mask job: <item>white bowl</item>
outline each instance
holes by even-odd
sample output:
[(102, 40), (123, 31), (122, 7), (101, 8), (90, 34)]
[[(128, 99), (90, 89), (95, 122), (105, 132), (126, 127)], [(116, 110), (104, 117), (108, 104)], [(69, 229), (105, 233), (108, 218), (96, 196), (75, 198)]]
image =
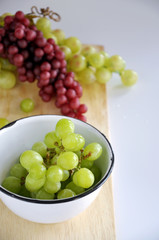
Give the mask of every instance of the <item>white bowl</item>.
[(77, 215), (87, 208), (96, 198), (103, 184), (108, 178), (112, 170), (114, 163), (114, 155), (110, 144), (106, 137), (101, 132), (91, 125), (76, 119), (55, 115), (41, 115), (37, 116), (33, 116), (17, 120), (0, 129), (0, 184), (8, 173), (11, 166), (15, 163), (22, 152), (28, 149), (31, 149), (32, 145), (37, 141), (42, 141), (47, 132), (54, 130), (57, 122), (62, 118), (67, 118), (73, 121), (75, 125), (75, 132), (81, 134), (85, 137), (86, 143), (97, 142), (101, 144), (103, 149), (102, 155), (96, 162), (102, 173), (102, 178), (97, 184), (85, 192), (81, 194), (71, 198), (56, 200), (39, 200), (23, 197), (8, 191), (1, 186), (0, 187), (0, 197), (4, 204), (17, 215), (32, 222), (45, 223), (55, 223), (67, 220)]

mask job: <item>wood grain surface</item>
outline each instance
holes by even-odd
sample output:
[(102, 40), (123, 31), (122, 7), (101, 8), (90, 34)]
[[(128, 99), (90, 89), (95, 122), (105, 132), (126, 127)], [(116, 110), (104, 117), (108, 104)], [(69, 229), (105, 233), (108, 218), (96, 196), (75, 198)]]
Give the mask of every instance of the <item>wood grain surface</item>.
[[(115, 240), (115, 228), (114, 213), (112, 187), (112, 180), (111, 176), (103, 186), (97, 198), (84, 212), (70, 220), (62, 223), (54, 224), (44, 224), (32, 223), (17, 216), (13, 213), (0, 201), (0, 240), (77, 240)], [(48, 114), (60, 114), (60, 111), (54, 106), (54, 99), (48, 103), (44, 103), (38, 95), (38, 89), (35, 84), (25, 83), (17, 83), (16, 88), (9, 90), (4, 90), (0, 89), (0, 118), (6, 118), (10, 121), (23, 117), (31, 115)], [(86, 103), (89, 109), (86, 115), (89, 123), (93, 125), (101, 131), (108, 137), (108, 122), (107, 105), (106, 86), (95, 83), (91, 85), (83, 85), (83, 95), (81, 99), (81, 103)], [(32, 98), (36, 104), (34, 111), (30, 114), (23, 113), (20, 109), (19, 104), (26, 97)], [(97, 49), (104, 49), (98, 46)]]

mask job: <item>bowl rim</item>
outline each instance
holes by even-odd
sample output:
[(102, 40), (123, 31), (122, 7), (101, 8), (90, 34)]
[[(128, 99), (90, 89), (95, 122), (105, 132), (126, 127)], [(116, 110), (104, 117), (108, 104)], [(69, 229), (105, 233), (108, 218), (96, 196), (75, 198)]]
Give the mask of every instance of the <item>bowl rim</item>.
[(82, 198), (92, 193), (103, 185), (109, 177), (113, 169), (114, 165), (114, 161), (115, 159), (113, 150), (111, 145), (109, 141), (106, 136), (102, 132), (92, 125), (90, 123), (84, 122), (81, 120), (70, 117), (65, 116), (56, 114), (43, 114), (41, 115), (34, 115), (21, 118), (15, 120), (0, 128), (0, 131), (9, 127), (13, 126), (16, 122), (26, 120), (24, 119), (30, 118), (43, 117), (52, 116), (70, 119), (71, 120), (79, 122), (82, 122), (82, 124), (85, 124), (93, 128), (104, 138), (108, 145), (110, 149), (111, 155), (110, 161), (111, 163), (106, 175), (94, 186), (82, 193), (73, 197), (61, 199), (44, 200), (40, 199), (36, 199), (24, 197), (17, 194), (11, 192), (7, 190), (0, 185), (0, 192), (1, 192), (7, 195), (16, 199), (21, 200), (25, 202), (35, 203), (42, 204), (56, 204), (70, 202), (81, 199)]

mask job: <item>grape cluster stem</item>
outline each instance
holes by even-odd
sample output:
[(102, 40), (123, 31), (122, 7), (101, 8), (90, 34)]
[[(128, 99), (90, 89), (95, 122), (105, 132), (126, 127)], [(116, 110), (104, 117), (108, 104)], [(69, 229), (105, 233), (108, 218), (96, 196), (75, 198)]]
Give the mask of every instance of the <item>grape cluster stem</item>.
[(37, 7), (38, 6), (32, 6), (31, 9), (31, 13), (27, 14), (28, 15), (32, 15), (34, 17), (41, 17), (41, 15), (44, 17), (48, 16), (49, 18), (57, 22), (59, 22), (61, 20), (61, 16), (57, 13), (52, 10), (51, 11), (49, 7), (45, 8), (40, 8), (40, 12)]

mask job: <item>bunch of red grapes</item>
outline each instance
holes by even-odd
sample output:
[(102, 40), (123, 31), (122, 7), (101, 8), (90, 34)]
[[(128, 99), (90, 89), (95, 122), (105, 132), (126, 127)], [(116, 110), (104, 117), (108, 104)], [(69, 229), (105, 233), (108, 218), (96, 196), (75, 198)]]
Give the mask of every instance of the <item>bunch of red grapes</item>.
[(39, 89), (39, 94), (43, 101), (47, 102), (51, 100), (53, 96), (56, 96), (56, 100), (55, 103), (56, 107), (60, 108), (62, 114), (68, 116), (79, 119), (86, 122), (86, 118), (83, 113), (87, 112), (87, 106), (84, 104), (80, 104), (80, 100), (79, 100), (82, 95), (82, 88), (80, 84), (74, 79), (74, 72), (67, 72), (67, 65), (64, 54), (55, 43), (54, 39), (45, 39), (42, 32), (38, 30), (35, 25), (31, 24), (30, 20), (26, 17), (22, 11), (17, 11), (14, 16), (6, 16), (4, 20), (4, 27), (0, 28), (0, 56), (9, 59), (10, 63), (17, 67), (18, 77), (21, 82), (33, 82), (37, 79), (37, 85)]

